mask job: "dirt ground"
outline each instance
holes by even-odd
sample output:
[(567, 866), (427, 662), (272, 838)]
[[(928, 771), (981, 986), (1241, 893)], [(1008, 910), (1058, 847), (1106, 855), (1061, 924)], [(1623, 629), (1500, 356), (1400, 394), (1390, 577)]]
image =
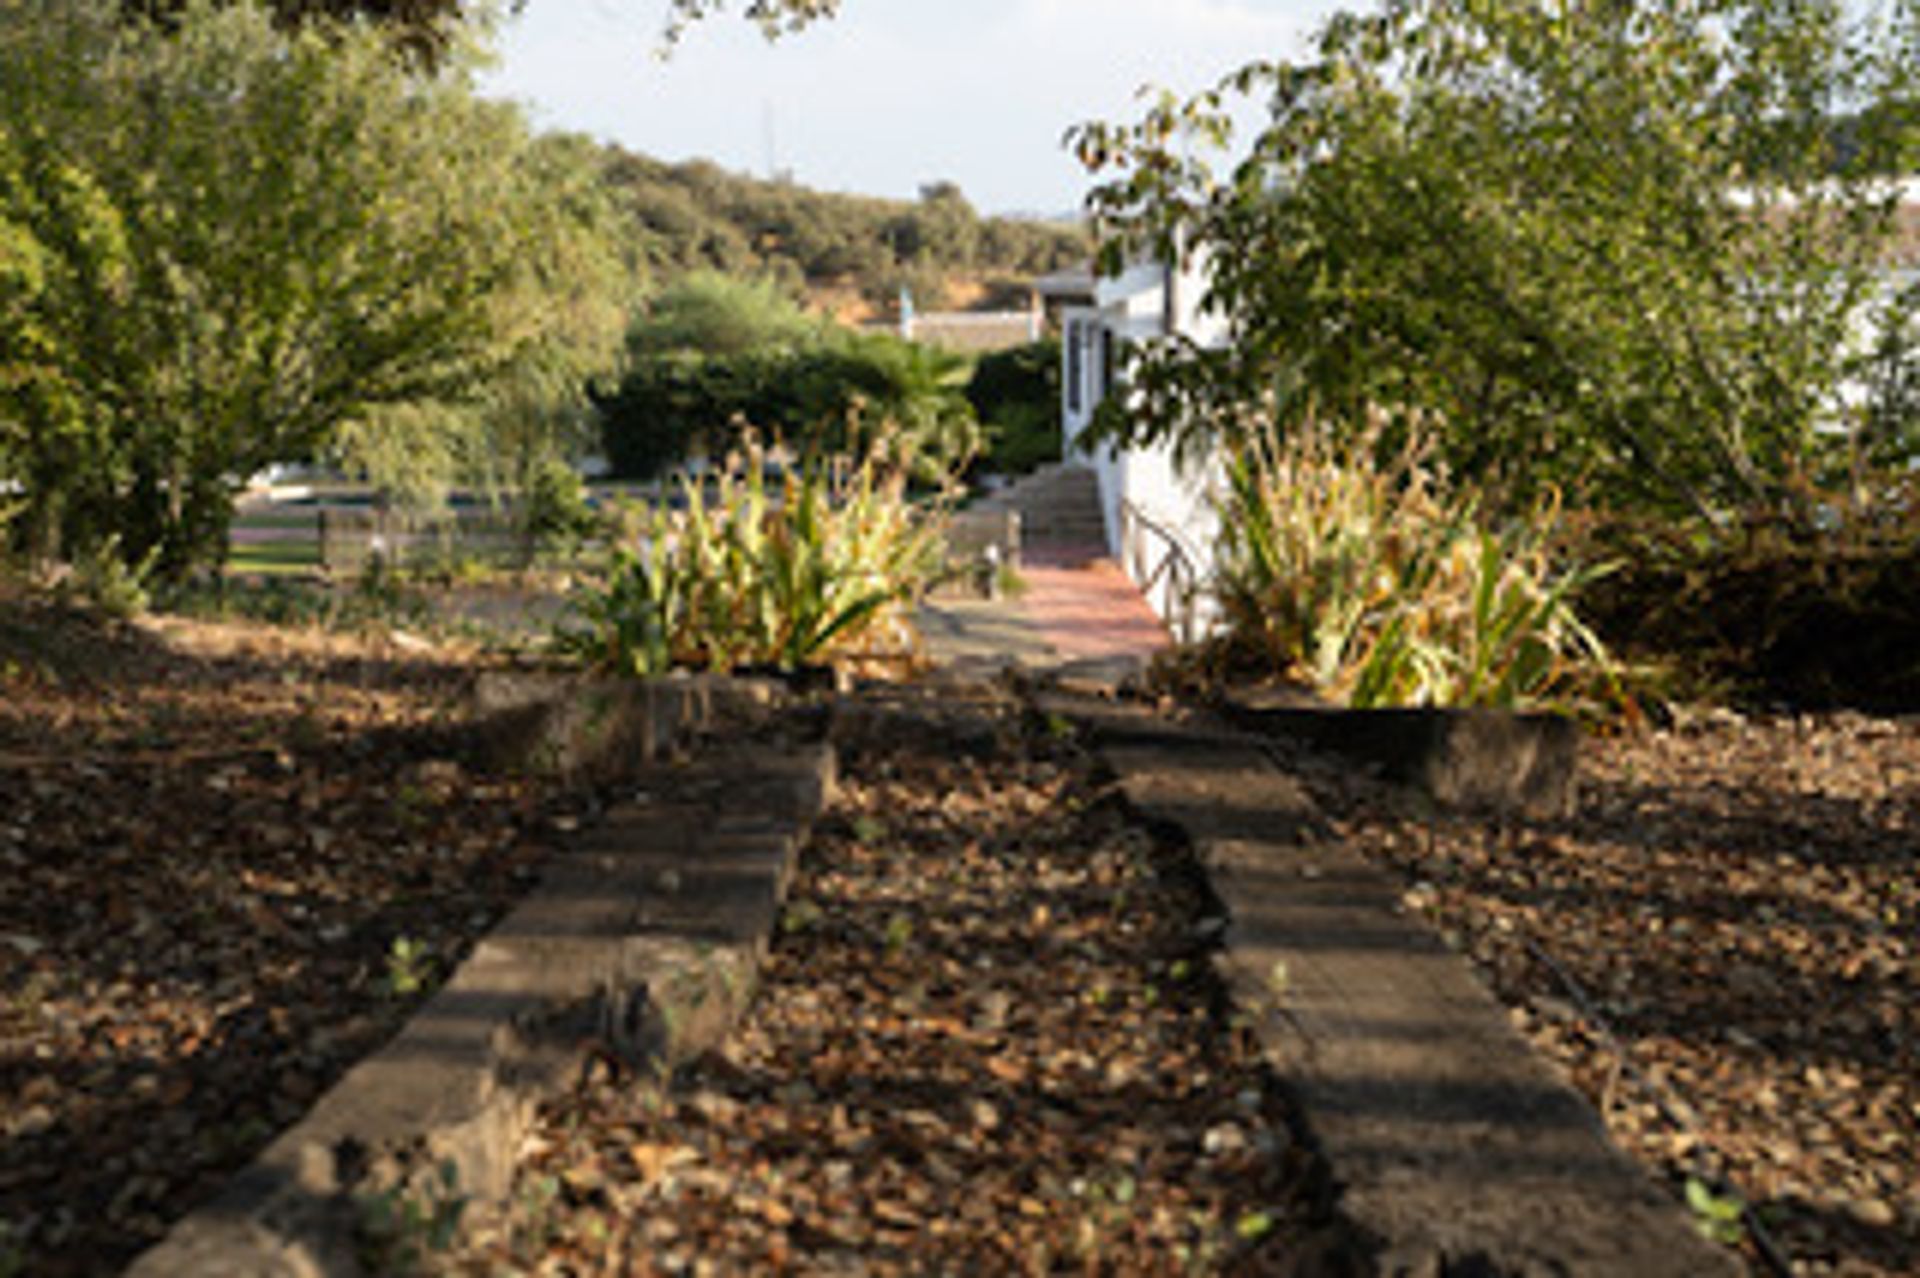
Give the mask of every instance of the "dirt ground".
[[(530, 1159), (521, 1214), (465, 1257), (472, 1273), (530, 1254), (554, 1273), (617, 1272), (644, 1256), (720, 1256), (740, 1270), (822, 1256), (878, 1270), (911, 1268), (904, 1238), (935, 1238), (952, 1268), (1259, 1269), (1310, 1213), (1283, 1098), (1203, 977), (1205, 898), (1176, 854), (1129, 824), (1065, 736), (994, 710), (982, 735), (893, 739), (850, 755), (846, 793), (808, 853), (759, 1007), (727, 1051), (696, 1066), (672, 1095), (604, 1075), (555, 1112)], [(47, 605), (0, 597), (0, 1272), (111, 1272), (215, 1187), (391, 1028), (530, 879), (554, 841), (588, 815), (590, 800), (473, 768), (448, 730), (479, 658), (390, 641), (185, 623), (108, 627)], [(1798, 1273), (1892, 1276), (1920, 1269), (1920, 720), (1834, 715), (1750, 719), (1716, 711), (1666, 731), (1589, 742), (1581, 808), (1568, 820), (1514, 824), (1437, 814), (1348, 772), (1299, 763), (1338, 829), (1404, 875), (1407, 902), (1474, 958), (1528, 1036), (1594, 1100), (1620, 1143), (1678, 1189), (1690, 1177), (1754, 1208), (1743, 1245), (1760, 1273), (1772, 1252)]]

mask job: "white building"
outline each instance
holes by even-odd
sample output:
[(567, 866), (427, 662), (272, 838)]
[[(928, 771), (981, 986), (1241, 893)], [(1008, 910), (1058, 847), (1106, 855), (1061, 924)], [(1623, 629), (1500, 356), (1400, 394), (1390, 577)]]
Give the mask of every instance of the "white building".
[(1198, 466), (1189, 474), (1176, 466), (1171, 442), (1148, 448), (1097, 447), (1090, 455), (1076, 445), (1103, 399), (1125, 389), (1119, 382), (1123, 346), (1180, 334), (1205, 347), (1226, 343), (1229, 329), (1222, 317), (1201, 312), (1205, 263), (1194, 261), (1179, 271), (1158, 263), (1138, 263), (1114, 278), (1095, 279), (1088, 271), (1063, 272), (1036, 280), (1035, 291), (1058, 315), (1062, 336), (1062, 413), (1066, 460), (1091, 467), (1097, 476), (1108, 546), (1160, 616), (1183, 638), (1192, 637), (1206, 625), (1211, 606), (1200, 589), (1210, 575), (1218, 523), (1210, 495), (1220, 475), (1216, 463)]

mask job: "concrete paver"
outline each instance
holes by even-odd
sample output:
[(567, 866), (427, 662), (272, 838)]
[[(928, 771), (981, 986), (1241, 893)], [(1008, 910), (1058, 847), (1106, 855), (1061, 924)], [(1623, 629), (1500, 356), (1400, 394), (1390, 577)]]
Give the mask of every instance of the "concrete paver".
[(1296, 1088), (1310, 1137), (1329, 1162), (1340, 1212), (1373, 1254), (1363, 1271), (1388, 1275), (1508, 1274), (1643, 1278), (1732, 1278), (1741, 1270), (1733, 1254), (1702, 1239), (1679, 1206), (1613, 1146), (1588, 1102), (1532, 1052), (1464, 960), (1403, 910), (1397, 887), (1353, 849), (1325, 836), (1308, 794), (1253, 740), (1206, 722), (1178, 723), (1138, 706), (1054, 694), (1039, 698), (1040, 709), (1080, 722), (1100, 748), (1133, 809), (1187, 834), (1228, 917), (1217, 964), (1273, 1064)]

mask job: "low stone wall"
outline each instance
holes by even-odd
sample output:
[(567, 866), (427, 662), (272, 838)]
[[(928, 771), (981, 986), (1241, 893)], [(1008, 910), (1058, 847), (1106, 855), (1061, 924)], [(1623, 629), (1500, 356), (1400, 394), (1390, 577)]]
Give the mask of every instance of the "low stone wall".
[(1497, 710), (1424, 708), (1365, 710), (1312, 706), (1264, 706), (1230, 699), (1220, 706), (1228, 720), (1247, 730), (1336, 755), (1377, 769), (1386, 780), (1420, 790), (1443, 807), (1517, 812), (1542, 817), (1567, 815), (1577, 800), (1578, 725), (1563, 716), (1546, 713), (1515, 713)]
[(485, 672), (476, 683), (471, 706), (474, 746), (490, 766), (579, 780), (653, 761), (689, 740), (760, 720), (785, 696), (785, 686), (775, 680), (678, 673), (655, 679), (637, 680), (542, 669)]
[(680, 678), (628, 686), (548, 674), (514, 674), (483, 683), (476, 705), (480, 740), (497, 757), (575, 774), (620, 770), (632, 797), (550, 863), (539, 886), (491, 932), (391, 1043), (358, 1065), (208, 1205), (184, 1220), (126, 1271), (137, 1278), (329, 1278), (361, 1274), (355, 1239), (373, 1199), (489, 1207), (510, 1192), (518, 1148), (540, 1104), (573, 1083), (596, 1054), (613, 1056), (640, 1070), (674, 1063), (718, 1043), (748, 1004), (801, 843), (834, 786), (834, 753), (825, 741), (769, 744), (708, 743), (689, 761), (668, 756), (700, 735), (766, 713), (776, 699), (772, 685)]
[(998, 568), (1020, 570), (1022, 547), (1022, 517), (1017, 510), (978, 508), (959, 511), (950, 517), (946, 534), (948, 575), (935, 593), (951, 596), (996, 597), (998, 588)]

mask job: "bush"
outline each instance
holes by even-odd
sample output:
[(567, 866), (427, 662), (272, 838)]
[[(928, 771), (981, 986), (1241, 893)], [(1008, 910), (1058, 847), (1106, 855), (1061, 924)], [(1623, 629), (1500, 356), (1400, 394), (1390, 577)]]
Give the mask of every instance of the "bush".
[(642, 677), (678, 667), (723, 671), (744, 666), (794, 668), (848, 656), (900, 656), (910, 647), (911, 629), (904, 610), (942, 560), (937, 525), (912, 509), (906, 498), (907, 471), (891, 441), (878, 440), (857, 464), (815, 458), (798, 474), (787, 472), (770, 493), (767, 450), (751, 438), (703, 483), (682, 477), (679, 508), (665, 502), (646, 512), (634, 544), (617, 549), (608, 578), (582, 592), (573, 603), (578, 621), (559, 636), (562, 649), (600, 670)]
[(78, 554), (70, 566), (72, 572), (61, 584), (61, 592), (77, 603), (91, 607), (114, 620), (131, 620), (147, 612), (152, 602), (150, 593), (157, 550), (150, 550), (139, 563), (129, 565), (121, 554), (118, 536), (109, 536), (105, 541)]
[(1058, 338), (1050, 338), (981, 357), (965, 392), (978, 418), (984, 424), (988, 448), (981, 467), (1007, 476), (1023, 474), (1044, 463), (1061, 459), (1063, 446), (1060, 413), (1060, 344)]
[(1311, 421), (1288, 437), (1253, 434), (1230, 463), (1216, 586), (1225, 621), (1224, 654), (1233, 664), (1292, 675), (1358, 708), (1400, 705), (1525, 707), (1564, 693), (1608, 665), (1603, 648), (1572, 610), (1571, 598), (1596, 572), (1560, 569), (1553, 560), (1558, 511), (1549, 506), (1495, 530), (1482, 526), (1474, 497), (1453, 492), (1429, 464), (1417, 430), (1404, 448), (1385, 454), (1379, 422), (1357, 441), (1337, 445)]
[(709, 355), (676, 350), (639, 359), (613, 393), (596, 396), (607, 458), (620, 478), (655, 479), (693, 455), (715, 456), (734, 448), (749, 425), (801, 442), (810, 449), (861, 452), (862, 441), (848, 437), (876, 424), (896, 428), (893, 438), (911, 444), (936, 470), (953, 468), (968, 459), (977, 445), (978, 427), (962, 389), (971, 367), (964, 359), (883, 334), (823, 332), (808, 343), (792, 347), (773, 345)]
[(1883, 713), (1905, 713), (1920, 709), (1920, 654), (1913, 642), (1920, 629), (1920, 545), (1911, 534), (1811, 541), (1762, 532), (1743, 545), (1698, 544), (1667, 529), (1613, 527), (1596, 536), (1615, 551), (1625, 567), (1588, 592), (1583, 606), (1607, 641), (1634, 658), (1664, 666), (1688, 695), (1728, 696), (1754, 704), (1787, 704), (1801, 709), (1850, 708)]
[(565, 557), (573, 554), (600, 529), (600, 519), (589, 502), (584, 483), (574, 467), (557, 459), (550, 459), (537, 470), (523, 500), (521, 513), (522, 529), (530, 557), (541, 554)]

